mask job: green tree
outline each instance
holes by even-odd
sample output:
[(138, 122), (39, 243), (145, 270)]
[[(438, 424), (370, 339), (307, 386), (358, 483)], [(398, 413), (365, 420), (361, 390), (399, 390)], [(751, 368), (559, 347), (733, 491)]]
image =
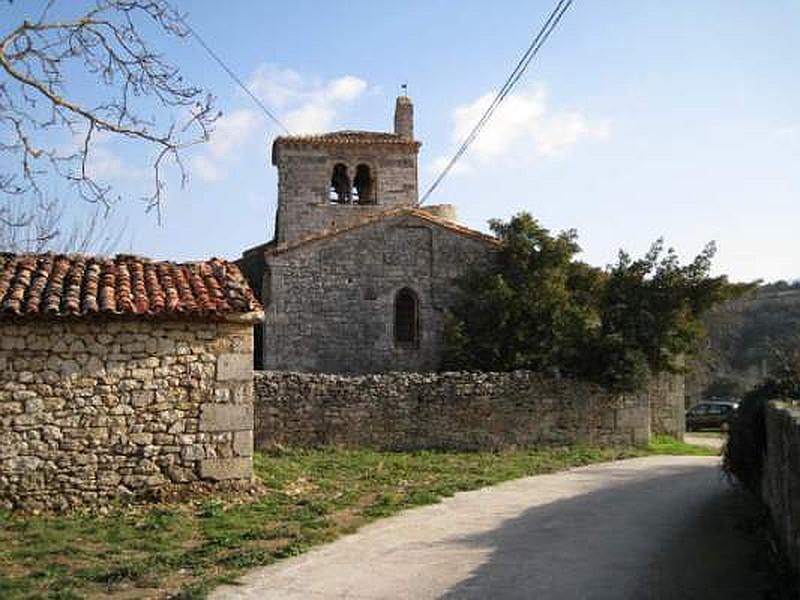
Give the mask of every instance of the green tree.
[(621, 251), (617, 264), (603, 271), (578, 260), (577, 234), (572, 230), (553, 235), (527, 213), (520, 213), (507, 222), (491, 221), (491, 229), (503, 243), (493, 267), (470, 272), (462, 281), (462, 296), (455, 306), (446, 328), (447, 350), (443, 364), (444, 369), (507, 370), (520, 369), (554, 371), (567, 376), (591, 379), (616, 388), (630, 389), (642, 385), (652, 373), (681, 370), (681, 358), (696, 352), (705, 334), (699, 317), (708, 309), (748, 288), (728, 283), (726, 277), (710, 277), (710, 268), (715, 249), (711, 243), (690, 263), (682, 267), (674, 250), (666, 250), (659, 239), (642, 259), (634, 260)]
[(708, 310), (749, 290), (752, 286), (729, 283), (726, 276), (711, 277), (710, 270), (716, 247), (711, 242), (688, 265), (682, 265), (673, 248), (665, 250), (663, 239), (658, 239), (643, 258), (634, 260), (624, 251), (620, 252), (617, 263), (609, 268), (602, 300), (602, 325), (588, 373), (593, 378), (619, 387), (636, 387), (642, 384), (651, 373), (682, 372), (685, 360), (698, 353), (706, 334), (701, 318)]
[(598, 324), (598, 290), (602, 287), (603, 273), (573, 259), (580, 250), (573, 230), (553, 236), (525, 212), (506, 223), (496, 220), (490, 222), (491, 230), (504, 243), (497, 257), (497, 269), (471, 271), (462, 282), (463, 293), (449, 320), (446, 330), (447, 347), (443, 367), (449, 369), (509, 370), (524, 369), (543, 371), (562, 368), (575, 362), (574, 351), (580, 339), (585, 339)]
[(706, 386), (702, 393), (704, 400), (711, 400), (715, 398), (739, 398), (746, 390), (745, 386), (739, 380), (729, 377), (718, 377)]

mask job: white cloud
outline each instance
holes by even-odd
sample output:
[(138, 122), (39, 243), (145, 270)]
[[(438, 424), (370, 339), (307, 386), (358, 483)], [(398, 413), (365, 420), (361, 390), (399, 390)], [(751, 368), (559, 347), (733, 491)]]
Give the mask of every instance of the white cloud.
[[(432, 160), (430, 164), (430, 170), (434, 173), (440, 173), (446, 168), (451, 158), (450, 156), (439, 156)], [(470, 169), (467, 163), (463, 161), (457, 161), (451, 168), (450, 173), (455, 174), (467, 173)]]
[(145, 167), (136, 165), (124, 160), (114, 149), (115, 140), (109, 135), (96, 135), (93, 140), (86, 163), (87, 171), (91, 177), (104, 181), (139, 181), (151, 176), (151, 171)]
[(200, 155), (192, 158), (191, 163), (191, 172), (196, 175), (202, 180), (208, 182), (215, 182), (220, 180), (224, 177), (222, 173), (215, 162), (207, 155)]
[(367, 82), (353, 75), (348, 75), (328, 81), (304, 78), (292, 69), (283, 69), (270, 65), (263, 65), (256, 70), (249, 83), (249, 88), (269, 105), (280, 109), (280, 117), (292, 133), (311, 133), (329, 130), (333, 126), (338, 110), (358, 99), (367, 89)]
[[(122, 146), (120, 138), (109, 132), (96, 129), (91, 136), (86, 163), (87, 174), (104, 185), (110, 182), (126, 180), (130, 181), (146, 178), (149, 174), (147, 169), (141, 166), (137, 166), (123, 159), (119, 152)], [(74, 155), (83, 150), (86, 143), (86, 128), (78, 128), (71, 132), (68, 138), (54, 144), (54, 150), (63, 155)]]
[(109, 149), (98, 144), (91, 148), (87, 161), (87, 169), (91, 176), (101, 179), (120, 178), (126, 174), (126, 169), (121, 158)]
[(294, 134), (316, 133), (325, 131), (329, 129), (335, 115), (335, 110), (330, 106), (325, 104), (309, 103), (283, 115), (283, 121), (288, 129)]
[(255, 71), (248, 83), (248, 88), (268, 105), (278, 109), (282, 109), (295, 100), (299, 92), (305, 85), (304, 79), (295, 71), (289, 68), (281, 68), (274, 65), (261, 65)]
[[(367, 89), (367, 82), (350, 74), (327, 81), (305, 78), (292, 69), (263, 64), (256, 70), (248, 83), (249, 89), (261, 99), (279, 118), (293, 134), (319, 132), (331, 129), (341, 108), (357, 100)], [(204, 181), (213, 182), (222, 180), (242, 149), (254, 140), (267, 140), (267, 133), (274, 130), (264, 115), (254, 109), (242, 108), (223, 115), (217, 122), (209, 142), (201, 147), (202, 151), (191, 159), (191, 172)]]
[(333, 101), (351, 102), (360, 96), (365, 90), (367, 86), (366, 82), (354, 76), (349, 75), (332, 81), (328, 86), (327, 93)]
[(772, 136), (779, 141), (790, 142), (800, 140), (800, 125), (789, 125), (776, 129), (772, 132)]
[(201, 146), (203, 152), (192, 157), (190, 163), (190, 172), (206, 182), (215, 182), (224, 179), (224, 169), (228, 163), (236, 158), (237, 152), (257, 137), (265, 128), (264, 120), (259, 113), (250, 109), (237, 109), (220, 117), (216, 122), (208, 142)]
[[(473, 142), (467, 155), (457, 165), (462, 173), (469, 170), (469, 162), (491, 163), (506, 160), (530, 160), (538, 157), (562, 155), (583, 139), (605, 139), (609, 133), (609, 123), (605, 121), (595, 121), (587, 118), (580, 112), (553, 112), (548, 105), (547, 92), (542, 86), (530, 93), (510, 94), (495, 112), (489, 122)], [(453, 112), (453, 144), (460, 144), (467, 136), (494, 99), (496, 92), (489, 92), (468, 104), (457, 107)], [(431, 169), (437, 171), (446, 164), (449, 157), (442, 156), (432, 160)], [(454, 168), (452, 172), (459, 172)]]
[(216, 123), (206, 148), (214, 158), (223, 158), (231, 155), (233, 151), (242, 146), (253, 138), (260, 130), (262, 118), (254, 110), (244, 109), (239, 109), (223, 115)]

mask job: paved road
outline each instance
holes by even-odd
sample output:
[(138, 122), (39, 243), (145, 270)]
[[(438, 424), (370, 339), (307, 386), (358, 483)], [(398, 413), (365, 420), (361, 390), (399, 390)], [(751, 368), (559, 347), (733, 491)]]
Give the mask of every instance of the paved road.
[(721, 433), (717, 434), (711, 433), (706, 434), (690, 433), (686, 433), (684, 437), (684, 442), (691, 444), (713, 448), (721, 450), (726, 442), (726, 434)]
[(649, 457), (580, 468), (564, 473), (533, 477), (458, 495), (437, 505), (415, 509), (367, 526), (360, 531), (301, 556), (249, 573), (238, 586), (222, 586), (211, 595), (212, 599), (270, 599), (293, 600), (342, 599), (498, 599), (593, 599), (735, 600), (764, 599), (765, 575), (756, 569), (755, 547), (742, 523), (753, 509), (746, 497), (721, 479), (715, 457)]

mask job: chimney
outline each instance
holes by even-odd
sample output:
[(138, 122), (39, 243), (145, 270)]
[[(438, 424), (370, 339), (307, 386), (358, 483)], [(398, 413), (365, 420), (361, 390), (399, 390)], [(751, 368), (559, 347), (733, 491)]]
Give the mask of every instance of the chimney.
[(413, 131), (413, 104), (408, 96), (397, 96), (394, 119), (394, 130), (395, 134), (400, 136), (405, 139), (412, 140), (414, 136)]

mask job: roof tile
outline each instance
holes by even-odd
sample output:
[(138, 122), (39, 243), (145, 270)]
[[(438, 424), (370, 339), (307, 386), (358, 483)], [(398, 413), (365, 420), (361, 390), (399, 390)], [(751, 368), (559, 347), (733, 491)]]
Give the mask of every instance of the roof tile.
[(411, 145), (416, 144), (415, 140), (410, 140), (395, 133), (385, 132), (350, 130), (343, 130), (325, 133), (301, 135), (281, 136), (275, 139), (275, 144), (286, 143), (304, 143), (357, 144), (388, 144)]
[(272, 149), (272, 164), (277, 165), (279, 147), (341, 147), (342, 145), (357, 146), (395, 146), (418, 151), (421, 146), (421, 142), (404, 137), (394, 133), (369, 131), (342, 130), (328, 133), (302, 135), (280, 136), (274, 139)]
[(31, 254), (6, 254), (0, 254), (0, 317), (70, 316), (85, 317), (102, 314), (137, 315), (152, 317), (202, 316), (257, 312), (261, 308), (244, 278), (235, 264), (216, 258), (202, 262), (180, 264), (125, 255), (108, 258), (77, 255)]

